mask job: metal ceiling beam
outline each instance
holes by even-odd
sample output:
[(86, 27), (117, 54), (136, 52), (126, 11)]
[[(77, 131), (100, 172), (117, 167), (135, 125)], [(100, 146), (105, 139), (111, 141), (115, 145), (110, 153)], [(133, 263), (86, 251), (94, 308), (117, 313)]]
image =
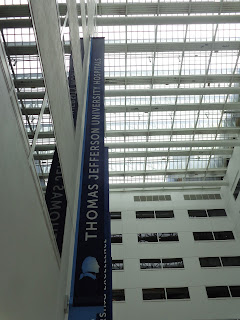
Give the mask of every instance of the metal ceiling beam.
[(204, 174), (207, 172), (208, 175), (216, 177), (217, 176), (222, 176), (226, 173), (227, 169), (228, 168), (214, 168), (212, 169), (204, 170), (206, 169), (200, 169), (182, 170), (154, 170), (147, 170), (146, 172), (142, 170), (137, 171), (109, 171), (109, 176), (112, 177), (136, 176), (142, 176), (147, 175), (145, 176), (165, 175), (186, 175), (184, 174), (193, 175), (197, 175)]
[[(111, 44), (106, 44), (105, 49), (105, 53), (123, 53), (127, 51), (128, 53), (147, 52), (154, 52), (156, 45), (156, 52), (166, 52), (181, 51), (185, 50), (185, 52), (190, 51), (211, 51), (212, 46), (212, 42), (199, 42), (187, 42), (186, 43), (180, 42), (170, 42), (152, 43), (154, 42), (149, 43), (145, 43)], [(215, 41), (213, 48), (214, 51), (229, 50), (239, 50), (240, 45), (240, 41)]]
[[(125, 16), (126, 14), (131, 15), (156, 15), (159, 11), (162, 15), (171, 14), (195, 14), (212, 13), (219, 14), (221, 7), (221, 13), (233, 13), (240, 12), (240, 6), (239, 2), (235, 1), (223, 2), (224, 3), (211, 1), (202, 3), (201, 0), (197, 2), (192, 2), (190, 7), (188, 2), (182, 2), (164, 3), (166, 2), (154, 3), (105, 3), (97, 4), (97, 15), (110, 15)], [(5, 5), (1, 7), (0, 18), (11, 17), (30, 17), (30, 13), (28, 5)], [(67, 7), (65, 3), (59, 3), (59, 12), (60, 16), (66, 15)], [(80, 5), (77, 3), (77, 10), (79, 17), (81, 14)]]
[[(199, 150), (191, 150), (191, 156), (195, 156), (197, 157), (206, 155), (207, 156), (211, 154), (214, 155), (219, 155), (228, 158), (232, 155), (233, 149), (201, 149)], [(168, 150), (164, 151), (148, 151), (147, 156), (149, 157), (147, 158), (156, 157), (182, 157), (189, 156), (189, 154), (190, 150)], [(132, 158), (145, 157), (146, 155), (146, 151), (142, 151), (134, 152), (125, 151), (125, 153), (121, 152), (109, 152), (109, 158)]]
[[(231, 74), (228, 75), (224, 74), (212, 74), (207, 76), (203, 75), (182, 75), (180, 76), (176, 75), (168, 76), (152, 76), (154, 77), (146, 76), (140, 76), (118, 77), (109, 77), (105, 76), (105, 85), (143, 85), (147, 85), (166, 84), (164, 85), (175, 84), (204, 83), (206, 79), (206, 83), (228, 83), (232, 80), (233, 83), (240, 83), (240, 75), (238, 74), (233, 75)], [(19, 80), (18, 84), (21, 86), (21, 82)], [(33, 84), (35, 81), (33, 79)]]
[[(142, 25), (159, 25), (192, 24), (209, 24), (240, 23), (240, 15), (222, 15), (202, 16), (198, 16), (172, 16), (168, 17), (164, 16), (151, 16), (145, 17), (139, 16), (117, 17), (96, 17), (96, 26), (119, 26)], [(0, 22), (0, 28), (28, 28), (32, 27), (32, 23), (30, 19), (2, 19)], [(82, 26), (82, 19), (78, 19), (78, 24)], [(61, 26), (64, 22), (64, 18), (61, 18)], [(65, 25), (68, 26), (68, 23)]]
[(177, 135), (191, 135), (195, 133), (196, 135), (201, 134), (234, 134), (239, 134), (240, 132), (240, 127), (223, 127), (217, 128), (211, 127), (213, 128), (195, 128), (197, 129), (192, 128), (188, 129), (189, 128), (182, 128), (168, 129), (136, 130), (126, 130), (128, 131), (120, 130), (109, 130), (105, 132), (105, 136), (108, 137), (114, 137), (135, 136), (147, 136), (147, 135), (151, 136), (172, 135), (170, 134)]
[(225, 94), (240, 94), (240, 87), (224, 87), (220, 88), (190, 88), (160, 89), (131, 89), (123, 90), (125, 89), (113, 90), (105, 90), (105, 97), (136, 96), (166, 96), (187, 95), (203, 95), (218, 94), (216, 95)]
[[(186, 44), (179, 42), (166, 42), (156, 43), (150, 42), (152, 43), (147, 43), (109, 44), (105, 44), (105, 53), (123, 53), (127, 52), (130, 53), (147, 52), (151, 52), (155, 51), (155, 45), (156, 47), (156, 52), (165, 52), (182, 51), (183, 49), (186, 51), (210, 51), (212, 46), (212, 42), (187, 42)], [(13, 55), (37, 55), (37, 48), (34, 42), (29, 44), (25, 43), (19, 44), (9, 42), (7, 45), (8, 54)], [(213, 51), (230, 50), (239, 50), (240, 46), (240, 41), (218, 41), (214, 43)], [(69, 43), (64, 46), (65, 53), (71, 54), (71, 49)]]
[(96, 17), (96, 26), (118, 26), (141, 25), (163, 25), (186, 24), (209, 24), (232, 23), (240, 23), (240, 15), (217, 15), (213, 16), (173, 16), (169, 17), (163, 16), (158, 16), (138, 17), (134, 16), (122, 17)]
[(172, 187), (170, 188), (187, 187), (218, 187), (227, 186), (229, 185), (227, 181), (220, 180), (206, 181), (202, 180), (204, 181), (187, 181), (179, 182), (181, 181), (175, 182), (165, 182), (145, 183), (113, 183), (109, 186), (111, 190), (118, 189), (142, 188), (165, 188)]
[(140, 112), (161, 111), (173, 111), (177, 110), (178, 111), (211, 110), (228, 110), (233, 111), (240, 112), (240, 103), (229, 103), (225, 104), (221, 103), (215, 103), (211, 104), (207, 103), (202, 103), (204, 104), (184, 104), (174, 105), (170, 104), (156, 105), (152, 105), (151, 107), (148, 105), (134, 105), (120, 106), (118, 105), (114, 106), (110, 106), (106, 105), (105, 107), (105, 111), (106, 113), (127, 112)]
[[(240, 146), (240, 140), (233, 139), (235, 140), (220, 140), (192, 141), (169, 141), (147, 142), (119, 142), (113, 143), (105, 142), (105, 146), (111, 149), (128, 148), (171, 148), (175, 147), (184, 148), (184, 147), (189, 148), (207, 147), (211, 148), (216, 147), (229, 147)], [(45, 151), (54, 150), (55, 148), (55, 144), (37, 144), (35, 150), (38, 151)]]
[[(169, 104), (157, 105), (152, 105), (152, 108), (148, 105), (139, 105), (133, 106), (135, 105), (119, 106), (105, 106), (105, 113), (138, 112), (162, 111), (174, 111), (177, 107), (177, 111), (211, 110), (223, 110), (229, 111), (240, 112), (240, 103), (229, 103), (225, 104), (219, 103), (208, 104), (207, 102), (203, 104), (185, 104), (173, 105)], [(40, 112), (40, 108), (26, 108), (25, 110), (21, 110), (23, 114), (34, 115), (38, 115)], [(49, 108), (46, 108), (45, 113), (50, 113)]]
[[(231, 81), (234, 83), (240, 83), (240, 74), (230, 75), (220, 74), (212, 74), (207, 76), (203, 75), (190, 75), (184, 76), (186, 75), (180, 76), (176, 75), (170, 76), (156, 76), (152, 77), (148, 76), (119, 77), (105, 77), (105, 85), (137, 85), (166, 84), (164, 85), (175, 84), (204, 83), (206, 79), (207, 84), (216, 83), (228, 83)], [(28, 79), (30, 78), (23, 79), (24, 75), (17, 75), (20, 77), (14, 81), (15, 85), (19, 88), (31, 88), (44, 87), (44, 79)]]
[[(191, 88), (159, 89), (130, 89), (126, 90), (122, 89), (116, 90), (105, 90), (105, 97), (138, 96), (165, 96), (188, 95), (205, 95), (218, 94), (216, 95), (225, 94), (240, 94), (240, 87), (224, 87), (220, 88)], [(42, 92), (18, 92), (18, 99), (43, 99), (45, 92), (41, 91)]]
[(221, 7), (221, 13), (235, 13), (240, 11), (239, 2), (217, 2), (211, 1), (202, 3), (201, 1), (195, 2), (191, 2), (191, 5), (187, 2), (177, 2), (175, 1), (171, 3), (167, 2), (135, 3), (102, 3), (97, 5), (97, 15), (116, 15), (120, 16), (131, 15), (137, 15), (139, 14), (144, 15), (157, 14), (158, 12), (162, 15), (171, 14), (191, 14), (214, 13), (219, 14)]
[[(236, 135), (240, 133), (240, 127), (225, 127), (221, 128), (198, 128), (194, 130), (193, 128), (191, 129), (181, 129), (177, 128), (172, 130), (170, 129), (147, 130), (126, 130), (128, 131), (120, 130), (116, 130), (106, 131), (105, 134), (106, 137), (113, 137), (136, 136), (144, 136), (148, 135), (150, 136), (154, 136), (171, 135), (169, 134), (178, 135), (191, 135), (195, 133), (196, 135), (201, 134), (236, 134)], [(38, 138), (41, 139), (47, 139), (54, 138), (54, 132), (52, 131), (48, 131), (46, 132), (41, 132), (38, 134)], [(29, 132), (28, 135), (28, 139), (33, 139), (33, 133)]]
[(126, 148), (130, 149), (133, 148), (133, 149), (140, 148), (174, 148), (172, 147), (179, 148), (185, 148), (183, 147), (190, 148), (196, 148), (207, 147), (211, 148), (218, 147), (231, 147), (240, 146), (240, 140), (234, 139), (232, 140), (217, 140), (211, 141), (213, 140), (189, 141), (169, 141), (147, 142), (109, 142), (105, 143), (105, 146), (109, 148), (117, 149)]
[[(234, 149), (215, 149), (214, 150), (210, 149), (192, 150), (191, 152), (191, 156), (195, 156), (197, 157), (207, 155), (205, 156), (214, 155), (218, 155), (222, 156), (226, 158), (230, 158)], [(180, 157), (189, 156), (189, 154), (190, 150), (178, 151), (180, 150), (167, 150), (165, 151), (153, 151), (147, 153), (148, 158), (159, 157)], [(146, 155), (146, 151), (142, 151), (140, 152), (109, 152), (109, 158), (134, 158), (145, 157)], [(34, 158), (37, 160), (47, 160), (52, 159), (53, 155), (53, 153), (47, 153), (43, 154), (34, 154)]]
[[(149, 170), (145, 172), (146, 171), (124, 171), (126, 172), (120, 171), (110, 171), (109, 174), (110, 177), (115, 177), (134, 176), (141, 176), (146, 175), (146, 176), (167, 175), (185, 175), (185, 173), (189, 174), (190, 175), (194, 175), (205, 174), (207, 170), (203, 169), (193, 169), (191, 170), (162, 170)], [(207, 172), (208, 175), (213, 177), (222, 176), (226, 173), (227, 168), (211, 168), (213, 169), (208, 169)], [(47, 178), (49, 175), (49, 173), (43, 173), (38, 176), (41, 178)]]

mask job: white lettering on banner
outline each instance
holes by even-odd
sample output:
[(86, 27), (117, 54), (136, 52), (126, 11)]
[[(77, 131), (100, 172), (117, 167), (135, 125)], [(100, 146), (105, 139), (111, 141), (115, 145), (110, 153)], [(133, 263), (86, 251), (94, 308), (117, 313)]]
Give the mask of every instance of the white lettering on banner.
[(102, 66), (102, 62), (101, 58), (94, 59), (93, 72), (93, 92), (91, 108), (89, 111), (91, 110), (90, 138), (89, 159), (88, 179), (89, 179), (87, 199), (87, 211), (86, 215), (87, 221), (86, 220), (85, 242), (93, 238), (97, 238), (97, 221), (93, 221), (97, 219), (99, 212), (98, 213), (99, 207), (98, 203), (99, 201), (98, 185), (99, 177), (99, 166), (100, 154), (99, 150), (100, 138), (100, 131), (99, 127), (101, 114), (100, 115), (101, 99), (101, 95), (100, 84), (102, 80), (101, 77), (102, 73), (101, 70)]

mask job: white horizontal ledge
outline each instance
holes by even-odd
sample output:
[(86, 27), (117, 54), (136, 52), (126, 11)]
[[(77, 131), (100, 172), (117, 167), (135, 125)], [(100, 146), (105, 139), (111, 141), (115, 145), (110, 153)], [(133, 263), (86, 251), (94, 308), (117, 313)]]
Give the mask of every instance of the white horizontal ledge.
[[(222, 13), (233, 13), (240, 12), (240, 6), (239, 2), (235, 1), (221, 2), (210, 1), (202, 3), (201, 1), (191, 2), (191, 4), (188, 2), (174, 2), (165, 2), (133, 3), (101, 3), (96, 5), (97, 15), (109, 15), (124, 16), (128, 14), (131, 15), (154, 15), (159, 13), (164, 15), (169, 14), (205, 14), (203, 13), (219, 14), (220, 9)], [(30, 17), (30, 13), (28, 5), (23, 4), (21, 5), (6, 5), (2, 6), (0, 14), (0, 18), (13, 17)], [(65, 16), (67, 11), (67, 7), (66, 3), (60, 3), (58, 6), (60, 16)], [(81, 15), (80, 4), (77, 4), (77, 11), (79, 16)], [(87, 11), (87, 4), (86, 9)]]
[[(201, 104), (181, 104), (173, 105), (175, 104), (152, 105), (153, 106), (147, 105), (134, 105), (118, 106), (120, 105), (112, 106), (108, 106), (110, 105), (105, 106), (105, 113), (128, 112), (148, 112), (153, 111), (151, 112), (158, 111), (183, 111), (206, 110), (220, 110), (240, 112), (240, 103), (229, 103), (225, 104), (221, 103), (211, 103), (213, 104), (206, 103)], [(21, 113), (31, 115), (36, 115), (40, 114), (40, 108), (25, 108)], [(50, 113), (49, 108), (45, 108), (45, 113)]]
[(109, 152), (109, 158), (131, 158), (146, 157), (150, 158), (157, 157), (176, 157), (191, 156), (195, 156), (197, 157), (205, 155), (220, 155), (225, 157), (228, 158), (232, 155), (233, 149), (226, 149), (219, 148), (221, 149), (212, 149), (188, 150), (176, 150), (156, 151), (137, 151), (129, 152), (131, 151), (123, 152)]
[[(204, 134), (239, 134), (240, 132), (240, 127), (224, 127), (216, 128), (212, 127), (214, 128), (200, 128), (192, 129), (194, 128), (186, 129), (177, 128), (172, 130), (170, 129), (163, 129), (141, 130), (109, 130), (105, 132), (105, 136), (108, 137), (116, 137), (139, 136), (147, 136), (170, 135), (181, 135)], [(54, 132), (52, 131), (45, 131), (39, 133), (38, 136), (39, 139), (45, 139), (54, 138)], [(31, 139), (33, 139), (34, 134), (30, 132), (29, 131), (28, 136)]]
[(134, 96), (168, 96), (189, 95), (205, 95), (218, 94), (216, 95), (225, 94), (240, 94), (240, 87), (224, 87), (220, 88), (190, 88), (162, 89), (132, 89), (123, 90), (125, 89), (115, 90), (105, 90), (105, 97)]
[(228, 182), (220, 180), (214, 180), (212, 181), (195, 181), (175, 182), (166, 182), (146, 183), (113, 183), (109, 185), (110, 189), (111, 190), (118, 189), (139, 188), (157, 188), (161, 187), (162, 188), (169, 187), (173, 188), (184, 187), (216, 187), (229, 186)]
[[(173, 157), (193, 156), (197, 157), (207, 155), (220, 155), (226, 158), (230, 158), (232, 154), (233, 150), (232, 148), (221, 148), (217, 149), (211, 149), (187, 150), (176, 150), (152, 151), (147, 151), (147, 149), (143, 151), (137, 151), (115, 152), (109, 152), (109, 158), (113, 159), (120, 158), (118, 159), (125, 158), (133, 158), (146, 157), (150, 158), (159, 157)], [(52, 159), (53, 155), (53, 152), (52, 153), (34, 154), (34, 158), (37, 160), (45, 160)], [(36, 151), (52, 151), (54, 150), (53, 145), (50, 146), (46, 148), (42, 147), (39, 146)]]
[[(191, 95), (209, 95), (214, 94), (218, 95), (227, 94), (240, 94), (240, 87), (224, 87), (220, 88), (192, 88), (160, 89), (132, 89), (123, 90), (125, 89), (115, 90), (105, 90), (105, 97), (140, 96), (168, 96)], [(17, 94), (19, 99), (43, 99), (45, 92), (20, 92)]]
[(173, 105), (175, 104), (150, 105), (134, 105), (118, 106), (120, 105), (112, 106), (106, 105), (105, 107), (105, 111), (106, 113), (127, 112), (140, 112), (161, 111), (184, 111), (205, 110), (222, 110), (235, 111), (240, 112), (240, 103), (229, 103), (225, 104), (221, 103), (205, 103), (201, 104), (197, 103), (199, 104), (181, 104)]
[[(211, 42), (204, 41), (206, 42), (185, 42), (187, 43), (179, 42), (165, 42), (157, 43), (151, 42), (147, 43), (132, 43), (124, 44), (126, 43), (105, 44), (105, 53), (120, 53), (149, 52), (163, 52), (186, 51), (210, 51), (212, 50), (216, 52), (218, 51), (239, 50), (240, 46), (240, 41), (219, 41)], [(7, 43), (7, 50), (9, 55), (34, 55), (38, 54), (37, 48), (35, 42), (30, 43)], [(69, 43), (64, 46), (65, 53), (71, 54), (71, 49)]]
[[(169, 75), (163, 76), (131, 76), (123, 77), (125, 76), (117, 77), (111, 77), (105, 76), (105, 85), (111, 86), (112, 85), (143, 85), (166, 84), (164, 85), (174, 84), (205, 83), (209, 85), (213, 83), (229, 83), (230, 81), (234, 83), (240, 83), (240, 74), (212, 74), (207, 76), (203, 75), (180, 75), (182, 76), (177, 75), (167, 76)], [(19, 79), (16, 79), (14, 82), (16, 87), (21, 88), (31, 88), (44, 87), (44, 83), (43, 79), (39, 78), (40, 79), (32, 78), (23, 78), (26, 76), (23, 74), (18, 74)]]
[[(105, 132), (105, 136), (108, 137), (118, 137), (139, 136), (149, 136), (174, 135), (182, 135), (203, 134), (239, 134), (240, 132), (240, 127), (223, 127), (217, 128), (211, 127), (213, 128), (195, 128), (197, 129), (192, 128), (188, 129), (189, 128), (161, 129), (139, 130), (109, 130)], [(39, 137), (41, 137), (40, 134)]]
[[(240, 22), (240, 15), (221, 15), (203, 16), (199, 16), (172, 16), (168, 17), (164, 16), (153, 16), (143, 17), (139, 16), (117, 17), (96, 17), (96, 26), (121, 26), (144, 25), (162, 25), (199, 24), (223, 24), (228, 23), (228, 24)], [(28, 28), (32, 27), (32, 23), (30, 19), (9, 19), (3, 20), (3, 18), (0, 22), (0, 28)], [(79, 25), (82, 25), (82, 20), (80, 17), (78, 20)], [(61, 18), (61, 24), (63, 25), (65, 18)], [(68, 23), (65, 25), (68, 26)]]
[(163, 16), (155, 16), (141, 17), (137, 16), (123, 17), (96, 17), (96, 26), (117, 26), (140, 25), (165, 25), (188, 24), (208, 24), (231, 23), (240, 23), (240, 15), (225, 15), (227, 16), (221, 15), (211, 16), (173, 16), (169, 17)]
[(240, 146), (240, 140), (235, 139), (231, 140), (217, 140), (211, 141), (213, 140), (197, 141), (169, 141), (147, 142), (119, 142), (109, 143), (111, 142), (105, 143), (106, 148), (107, 147), (117, 149), (126, 148), (130, 149), (143, 148), (159, 148), (186, 147), (213, 147), (211, 148), (218, 147), (229, 147)]
[[(231, 139), (233, 140), (216, 140), (194, 141), (168, 141), (146, 142), (116, 142), (112, 143), (108, 142), (105, 142), (105, 147), (107, 147), (111, 149), (120, 149), (125, 148), (123, 149), (150, 148), (171, 148), (175, 147), (184, 148), (184, 147), (189, 148), (194, 147), (192, 148), (207, 147), (213, 148), (216, 147), (231, 147), (240, 146), (240, 140), (236, 139)], [(38, 151), (47, 151), (54, 150), (55, 148), (55, 144), (44, 144), (40, 145), (36, 145), (35, 150)]]
[(208, 176), (215, 176), (213, 177), (225, 175), (227, 168), (212, 168), (214, 169), (209, 169), (207, 170), (203, 169), (177, 170), (152, 170), (142, 171), (138, 170), (134, 171), (109, 171), (109, 176), (112, 177), (136, 176), (145, 176), (166, 175), (198, 175), (205, 174)]

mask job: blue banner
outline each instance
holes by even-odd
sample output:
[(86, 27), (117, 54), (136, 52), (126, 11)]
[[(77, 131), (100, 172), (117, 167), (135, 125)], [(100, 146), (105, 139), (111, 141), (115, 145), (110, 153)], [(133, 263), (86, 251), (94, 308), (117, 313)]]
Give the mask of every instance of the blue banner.
[(108, 164), (107, 152), (104, 147), (104, 38), (92, 38), (89, 80), (87, 110), (85, 134), (84, 164), (83, 164), (81, 192), (80, 193), (77, 231), (73, 271), (72, 292), (72, 298), (70, 302), (70, 308), (69, 319), (77, 319), (80, 315), (82, 320), (95, 319), (111, 319), (111, 304), (108, 299), (111, 298), (111, 280), (110, 225), (108, 203), (108, 175), (107, 162)]

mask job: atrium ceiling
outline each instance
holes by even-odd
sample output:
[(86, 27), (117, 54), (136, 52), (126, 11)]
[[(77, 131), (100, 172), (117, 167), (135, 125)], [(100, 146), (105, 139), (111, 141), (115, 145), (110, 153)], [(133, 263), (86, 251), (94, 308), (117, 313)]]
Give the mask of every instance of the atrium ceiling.
[[(240, 104), (239, 100), (240, 66), (239, 56), (240, 42), (240, 1), (175, 1), (168, 0), (138, 1), (102, 0), (93, 7), (93, 13), (89, 13), (91, 6), (86, 6), (86, 16), (94, 17), (94, 36), (105, 37), (105, 145), (109, 147), (109, 172), (110, 190), (149, 189), (157, 190), (178, 189), (186, 189), (217, 190), (228, 183), (225, 177), (229, 161), (235, 147), (240, 145)], [(0, 20), (1, 34), (18, 98), (19, 106), (28, 135), (31, 150), (43, 189), (45, 189), (56, 143), (55, 135), (54, 118), (45, 88), (46, 83), (42, 72), (41, 49), (36, 38), (30, 11), (27, 0), (0, 0)], [(64, 54), (64, 69), (67, 75), (69, 71), (71, 47), (71, 40), (68, 22), (68, 13), (66, 1), (57, 1), (61, 26), (61, 37)], [(82, 38), (84, 30), (80, 1), (77, 1), (79, 34)]]

